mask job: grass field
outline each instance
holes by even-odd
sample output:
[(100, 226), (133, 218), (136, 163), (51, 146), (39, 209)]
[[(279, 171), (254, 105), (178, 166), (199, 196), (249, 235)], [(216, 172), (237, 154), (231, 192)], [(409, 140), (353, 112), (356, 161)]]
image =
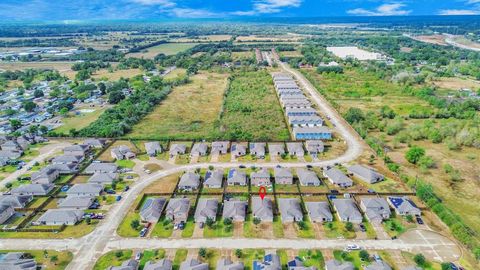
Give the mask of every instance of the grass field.
[(137, 68), (136, 69), (116, 70), (112, 71), (114, 72), (109, 72), (108, 69), (102, 69), (94, 73), (92, 76), (95, 79), (105, 80), (112, 81), (116, 81), (120, 79), (121, 78), (131, 78), (135, 76), (143, 74), (143, 71)]
[(59, 71), (63, 75), (65, 75), (71, 79), (74, 78), (76, 72), (72, 71), (71, 68), (75, 62), (61, 62), (63, 61), (53, 62), (0, 62), (0, 70), (13, 70), (36, 69), (54, 69)]
[(223, 95), (227, 85), (227, 80), (228, 74), (210, 73), (201, 73), (192, 77), (192, 82), (186, 85), (174, 88), (165, 101), (156, 107), (155, 110), (136, 125), (128, 136), (132, 138), (152, 138), (160, 140), (165, 139), (202, 139), (214, 137), (217, 129), (215, 123), (219, 116), (222, 104)]
[(45, 269), (52, 270), (64, 270), (73, 258), (73, 254), (69, 252), (61, 252), (53, 250), (30, 250), (26, 251), (22, 250), (0, 250), (0, 256), (2, 253), (15, 252), (20, 252), (30, 254), (35, 260), (38, 264), (43, 265)]
[(220, 121), (220, 129), (223, 133), (224, 139), (239, 140), (269, 140), (276, 141), (289, 140), (290, 136), (279, 101), (277, 99), (270, 74), (266, 71), (259, 71), (257, 72), (246, 72), (236, 73), (233, 78), (224, 103), (224, 109)]
[(62, 134), (68, 134), (71, 129), (79, 130), (87, 126), (91, 123), (95, 121), (108, 107), (97, 107), (92, 109), (94, 111), (83, 112), (78, 115), (69, 116), (62, 118), (63, 125), (54, 130), (56, 132)]
[(104, 270), (111, 266), (120, 266), (122, 262), (127, 260), (131, 258), (133, 254), (133, 250), (120, 250), (116, 251), (111, 251), (105, 254), (98, 259), (93, 269), (96, 270)]
[(191, 48), (199, 44), (197, 43), (166, 43), (160, 45), (149, 48), (144, 52), (143, 51), (141, 52), (128, 54), (129, 57), (141, 58), (152, 59), (159, 54), (164, 53), (162, 54), (169, 55), (173, 55)]

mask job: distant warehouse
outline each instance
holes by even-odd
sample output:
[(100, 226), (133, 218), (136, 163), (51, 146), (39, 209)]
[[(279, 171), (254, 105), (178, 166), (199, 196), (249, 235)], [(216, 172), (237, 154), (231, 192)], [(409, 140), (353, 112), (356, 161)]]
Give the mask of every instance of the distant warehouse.
[(319, 126), (315, 127), (294, 127), (293, 130), (294, 136), (296, 140), (328, 140), (332, 139), (332, 133), (328, 127), (322, 126)]

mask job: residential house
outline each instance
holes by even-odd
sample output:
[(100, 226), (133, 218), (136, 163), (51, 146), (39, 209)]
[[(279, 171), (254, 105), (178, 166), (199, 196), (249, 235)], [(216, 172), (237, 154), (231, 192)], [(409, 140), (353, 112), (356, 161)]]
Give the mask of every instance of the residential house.
[(257, 196), (255, 196), (251, 198), (252, 208), (252, 213), (254, 218), (258, 218), (259, 219), (263, 222), (273, 222), (273, 203), (271, 199), (267, 197), (263, 199)]
[(265, 158), (266, 152), (266, 143), (262, 143), (258, 142), (260, 143), (251, 143), (249, 144), (249, 148), (250, 154), (256, 156), (256, 157), (261, 159)]
[(303, 215), (301, 206), (299, 200), (296, 198), (279, 198), (278, 201), (279, 209), (281, 216), (282, 223), (297, 222), (303, 220)]
[(0, 150), (0, 158), (7, 160), (14, 160), (20, 158), (23, 153), (24, 152), (17, 151), (5, 150), (1, 149), (3, 150)]
[(364, 270), (392, 270), (391, 266), (387, 263), (385, 261), (379, 260), (377, 261), (375, 261), (368, 265), (364, 267)]
[(395, 212), (399, 215), (406, 216), (404, 215), (420, 216), (421, 214), (421, 210), (417, 207), (415, 203), (407, 197), (389, 196), (387, 202), (394, 208)]
[(176, 224), (181, 223), (185, 223), (187, 220), (189, 214), (190, 204), (190, 200), (187, 198), (171, 198), (166, 208), (165, 214), (167, 218), (171, 220)]
[(317, 270), (317, 268), (313, 266), (308, 267), (304, 266), (303, 261), (301, 261), (297, 256), (296, 258), (288, 262), (287, 265), (288, 270)]
[(136, 154), (132, 151), (131, 151), (129, 147), (125, 145), (121, 145), (117, 147), (111, 149), (111, 157), (117, 160), (131, 159), (136, 157)]
[(305, 152), (304, 151), (303, 144), (299, 142), (289, 142), (285, 144), (287, 145), (287, 150), (290, 155), (292, 155), (296, 156), (300, 158), (304, 156)]
[(212, 142), (212, 148), (211, 152), (213, 155), (226, 154), (228, 153), (229, 144), (231, 144), (227, 141), (214, 141), (216, 142)]
[(23, 152), (23, 150), (17, 142), (12, 140), (8, 140), (1, 145), (1, 149), (5, 151), (19, 152)]
[(204, 186), (208, 188), (221, 188), (222, 186), (224, 173), (222, 169), (218, 169), (214, 170), (208, 170), (206, 173), (204, 182)]
[(230, 218), (233, 221), (245, 221), (246, 211), (248, 204), (246, 201), (244, 201), (233, 199), (229, 199), (231, 200), (225, 200), (224, 203), (223, 209), (223, 213), (222, 215), (224, 219)]
[(106, 140), (102, 139), (88, 138), (90, 139), (86, 139), (83, 143), (85, 145), (87, 145), (92, 148), (103, 148), (106, 144)]
[(168, 259), (162, 259), (157, 262), (149, 261), (147, 261), (143, 269), (144, 270), (172, 270), (172, 261)]
[(202, 156), (206, 156), (208, 152), (208, 145), (205, 143), (195, 143), (192, 148), (191, 152), (191, 156), (194, 157)]
[(340, 221), (347, 222), (355, 223), (356, 224), (360, 224), (363, 220), (362, 214), (360, 213), (352, 199), (333, 199), (332, 201), (334, 208), (336, 211)]
[(251, 185), (260, 186), (271, 186), (270, 175), (269, 171), (267, 169), (263, 168), (260, 169), (260, 170), (253, 172), (250, 175)]
[(160, 219), (161, 215), (162, 212), (166, 204), (166, 199), (164, 198), (147, 198), (142, 206), (140, 210), (140, 216), (142, 221), (149, 222), (156, 222)]
[(198, 189), (200, 185), (200, 175), (196, 173), (192, 172), (187, 172), (182, 175), (178, 184), (178, 189), (190, 191)]
[[(301, 127), (311, 127), (322, 126), (323, 124), (323, 119), (319, 116), (315, 114), (316, 115), (302, 115), (288, 116), (288, 121), (291, 126), (296, 127), (300, 126)], [(298, 108), (294, 109), (300, 110), (302, 110)]]
[(391, 215), (391, 212), (388, 203), (384, 198), (372, 197), (366, 197), (361, 199), (360, 207), (365, 214), (366, 218), (372, 223), (379, 224), (383, 221), (389, 219)]
[(120, 265), (122, 266), (111, 266), (106, 270), (138, 270), (139, 266), (139, 262), (136, 260), (130, 259), (126, 261), (125, 261)]
[(13, 207), (11, 205), (1, 204), (0, 207), (0, 224), (2, 224), (4, 223), (14, 215), (15, 215), (15, 211)]
[(61, 155), (53, 158), (51, 161), (52, 164), (78, 164), (84, 160), (84, 158), (85, 157), (81, 156), (65, 155)]
[(86, 156), (87, 153), (90, 147), (89, 145), (79, 144), (75, 145), (72, 145), (64, 148), (63, 151), (65, 155), (82, 156)]
[(180, 264), (179, 270), (208, 270), (209, 268), (209, 267), (207, 263), (202, 263), (195, 259), (191, 258), (186, 260)]
[(283, 102), (287, 102), (287, 100), (307, 100), (305, 95), (303, 94), (294, 94), (292, 95), (284, 95), (280, 97), (280, 101), (283, 103)]
[(227, 183), (229, 186), (233, 186), (237, 185), (242, 186), (246, 186), (247, 184), (247, 177), (245, 171), (234, 168), (231, 168), (228, 173), (227, 179)]
[(320, 186), (321, 184), (320, 180), (315, 172), (304, 168), (299, 168), (296, 170), (300, 185), (305, 186)]
[(243, 262), (235, 262), (235, 263), (229, 258), (223, 258), (218, 261), (216, 266), (216, 270), (244, 270), (244, 266)]
[(311, 155), (316, 157), (319, 153), (323, 153), (324, 151), (324, 145), (323, 141), (317, 140), (308, 140), (305, 142), (306, 146), (307, 152)]
[(80, 221), (84, 215), (84, 211), (80, 210), (68, 209), (48, 209), (37, 221), (39, 224), (51, 226), (60, 225), (74, 225)]
[(94, 203), (95, 199), (94, 197), (86, 196), (82, 197), (76, 196), (67, 196), (67, 197), (63, 199), (59, 199), (58, 203), (58, 208), (69, 209), (76, 209), (83, 210), (87, 209)]
[(118, 167), (116, 164), (112, 163), (94, 163), (96, 162), (92, 163), (85, 169), (85, 173), (89, 174), (100, 173), (113, 173), (117, 172), (118, 168)]
[(274, 169), (274, 173), (275, 183), (277, 184), (288, 185), (292, 185), (293, 183), (293, 175), (290, 168), (276, 167)]
[(39, 267), (38, 266), (36, 262), (35, 259), (30, 258), (30, 256), (25, 254), (26, 253), (14, 252), (8, 252), (10, 253), (3, 254), (0, 257), (0, 269), (5, 270), (35, 270)]
[(329, 169), (325, 168), (323, 170), (323, 174), (331, 183), (340, 187), (345, 188), (353, 186), (353, 181), (348, 177), (340, 170), (337, 168), (333, 167)]
[(50, 184), (54, 182), (59, 176), (59, 171), (53, 168), (49, 167), (46, 167), (37, 172), (32, 173), (31, 178), (31, 182), (35, 184)]
[(60, 175), (72, 174), (77, 172), (78, 170), (78, 164), (51, 164), (47, 167), (54, 169), (58, 171)]
[(334, 259), (333, 259), (325, 262), (325, 269), (328, 270), (354, 270), (354, 267), (352, 263), (347, 261), (348, 262), (341, 262)]
[(96, 173), (95, 173), (89, 178), (87, 182), (93, 184), (99, 184), (104, 186), (107, 185), (111, 184), (118, 179), (118, 174), (116, 173), (108, 173), (98, 172)]
[(239, 158), (237, 157), (245, 156), (247, 152), (247, 149), (245, 145), (244, 144), (236, 143), (232, 143), (231, 149), (231, 153), (234, 157)]
[(358, 165), (353, 165), (347, 168), (348, 172), (352, 174), (356, 177), (364, 181), (369, 184), (373, 184), (384, 180), (384, 176), (372, 168), (367, 166), (356, 164)]
[(281, 156), (285, 154), (285, 145), (282, 143), (269, 143), (268, 146), (268, 150), (271, 156)]
[(280, 270), (283, 268), (282, 267), (279, 256), (276, 254), (267, 254), (266, 256), (265, 254), (263, 261), (256, 261), (258, 260), (253, 261), (253, 269), (251, 270)]
[(184, 144), (172, 144), (170, 147), (169, 154), (171, 158), (174, 157), (178, 155), (182, 155), (186, 153), (187, 146)]
[(329, 222), (333, 221), (333, 216), (330, 207), (329, 203), (325, 201), (321, 201), (317, 202), (305, 202), (306, 209), (312, 222), (319, 222), (317, 223)]
[(31, 195), (0, 195), (0, 205), (7, 205), (11, 206), (15, 209), (19, 209), (26, 208), (27, 205), (33, 200), (33, 196)]
[(50, 184), (26, 184), (28, 185), (23, 185), (12, 189), (11, 192), (12, 195), (24, 195), (41, 196), (45, 196), (49, 193), (54, 189), (54, 185)]
[(144, 144), (146, 152), (150, 157), (153, 157), (162, 152), (162, 149), (160, 143), (155, 141), (156, 142), (147, 142)]
[(73, 185), (70, 189), (66, 191), (67, 196), (72, 196), (83, 197), (87, 196), (90, 197), (94, 197), (99, 196), (103, 189), (103, 186), (99, 184), (85, 183), (81, 183), (83, 184), (77, 184)]
[(317, 126), (315, 127), (293, 127), (294, 138), (297, 140), (328, 140), (332, 139), (332, 133), (328, 127), (324, 126)]
[(213, 198), (199, 198), (194, 216), (194, 218), (195, 222), (200, 224), (206, 222), (208, 218), (216, 222), (216, 218), (218, 206), (218, 200)]

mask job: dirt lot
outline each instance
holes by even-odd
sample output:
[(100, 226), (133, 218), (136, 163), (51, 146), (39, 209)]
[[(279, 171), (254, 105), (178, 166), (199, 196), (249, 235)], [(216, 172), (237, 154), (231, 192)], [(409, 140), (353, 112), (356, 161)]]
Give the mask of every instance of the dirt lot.
[(438, 80), (432, 81), (432, 84), (438, 87), (442, 88), (455, 90), (459, 90), (462, 88), (468, 88), (474, 91), (478, 89), (480, 89), (480, 81), (473, 80), (469, 79), (465, 79), (453, 77), (451, 78), (439, 78)]
[(175, 174), (160, 179), (155, 182), (145, 189), (146, 194), (147, 193), (172, 193), (174, 190), (176, 186), (178, 180), (181, 174)]
[(448, 45), (445, 41), (445, 36), (441, 35), (423, 35), (419, 36), (413, 37), (413, 39), (423, 42), (439, 45), (443, 45), (444, 46)]

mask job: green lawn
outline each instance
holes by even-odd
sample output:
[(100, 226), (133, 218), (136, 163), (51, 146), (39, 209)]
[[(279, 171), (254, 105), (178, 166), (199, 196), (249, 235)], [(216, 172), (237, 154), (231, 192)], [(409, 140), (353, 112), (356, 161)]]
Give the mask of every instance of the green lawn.
[(204, 229), (203, 234), (205, 238), (230, 237), (233, 236), (233, 224), (227, 225), (226, 225), (222, 222), (224, 222), (223, 218), (216, 221), (212, 228), (205, 226)]
[(361, 261), (360, 257), (359, 256), (359, 251), (343, 252), (345, 251), (335, 250), (333, 253), (335, 259), (341, 261), (341, 262), (348, 261), (352, 263), (354, 265), (355, 269), (363, 269), (361, 265), (367, 265), (370, 263)]
[(305, 267), (309, 267), (314, 266), (318, 270), (323, 270), (325, 266), (324, 258), (321, 251), (319, 250), (310, 250), (303, 249), (305, 250), (300, 250), (298, 255), (303, 261)]
[(130, 224), (134, 220), (139, 220), (140, 222), (140, 214), (137, 212), (133, 211), (129, 211), (120, 225), (117, 230), (117, 234), (120, 236), (125, 237), (135, 237), (139, 236), (139, 233), (141, 229), (141, 227), (139, 227), (140, 229), (136, 229), (132, 228)]
[(166, 220), (165, 217), (162, 217), (159, 222), (155, 225), (151, 233), (151, 237), (167, 238), (171, 236), (173, 232), (173, 223), (169, 221)]
[(371, 223), (370, 223), (366, 221), (365, 221), (361, 223), (365, 226), (366, 230), (366, 234), (369, 239), (374, 239), (378, 236), (377, 235)]
[(288, 269), (287, 266), (289, 259), (286, 250), (282, 249), (278, 249), (277, 248), (276, 253), (279, 257), (282, 269), (282, 270), (286, 270)]
[(115, 162), (119, 167), (132, 169), (135, 165), (135, 162), (131, 160), (118, 160)]
[(157, 261), (162, 259), (165, 258), (165, 250), (161, 249), (156, 249), (154, 250), (145, 250), (139, 264), (139, 269), (142, 270), (147, 262), (152, 260), (153, 261)]
[(283, 238), (284, 236), (283, 226), (281, 220), (280, 216), (274, 216), (273, 225), (273, 233), (276, 238)]
[(105, 254), (98, 259), (94, 266), (93, 270), (104, 270), (108, 268), (110, 266), (119, 266), (125, 261), (131, 258), (134, 251), (130, 250), (121, 250), (119, 251), (111, 251)]
[(356, 237), (356, 236), (355, 232), (347, 231), (345, 228), (345, 223), (338, 221), (334, 220), (333, 222), (328, 222), (323, 225), (324, 227), (325, 234), (327, 238), (339, 238), (352, 239)]
[(181, 234), (181, 235), (183, 238), (187, 238), (192, 237), (195, 227), (195, 225), (193, 216), (189, 216), (185, 225), (185, 227)]
[(178, 53), (189, 49), (199, 44), (197, 43), (165, 43), (147, 49), (141, 52), (128, 54), (129, 57), (141, 58), (152, 59), (159, 54), (172, 55), (174, 55)]
[(177, 249), (175, 255), (173, 262), (172, 269), (173, 270), (178, 270), (180, 266), (181, 263), (187, 258), (188, 250), (186, 249)]
[(73, 254), (67, 251), (63, 252), (52, 250), (0, 250), (0, 254), (4, 253), (13, 252), (20, 252), (30, 254), (34, 258), (37, 263), (42, 265), (46, 267), (46, 269), (51, 270), (62, 270), (66, 268), (73, 258)]
[(408, 230), (409, 229), (414, 228), (417, 226), (413, 223), (409, 223), (403, 220), (403, 217), (391, 217), (391, 218), (383, 222), (383, 226), (386, 232), (392, 237), (396, 236), (398, 237), (399, 236)]
[(62, 118), (63, 125), (62, 125), (54, 130), (56, 133), (63, 134), (69, 134), (70, 130), (74, 129), (79, 130), (83, 128), (88, 126), (91, 123), (98, 119), (98, 117), (108, 108), (102, 108), (89, 112), (81, 113), (81, 114), (73, 116), (69, 116)]
[(308, 218), (306, 216), (304, 219), (304, 226), (305, 226), (302, 230), (298, 224), (299, 223), (295, 224), (295, 228), (297, 229), (297, 233), (298, 237), (303, 238), (311, 238), (309, 239), (315, 238), (315, 232), (312, 224)]
[(242, 255), (240, 259), (244, 264), (245, 268), (245, 270), (252, 270), (253, 261), (256, 260), (263, 260), (263, 258), (265, 255), (265, 250), (261, 249), (245, 249), (243, 250), (242, 251)]

